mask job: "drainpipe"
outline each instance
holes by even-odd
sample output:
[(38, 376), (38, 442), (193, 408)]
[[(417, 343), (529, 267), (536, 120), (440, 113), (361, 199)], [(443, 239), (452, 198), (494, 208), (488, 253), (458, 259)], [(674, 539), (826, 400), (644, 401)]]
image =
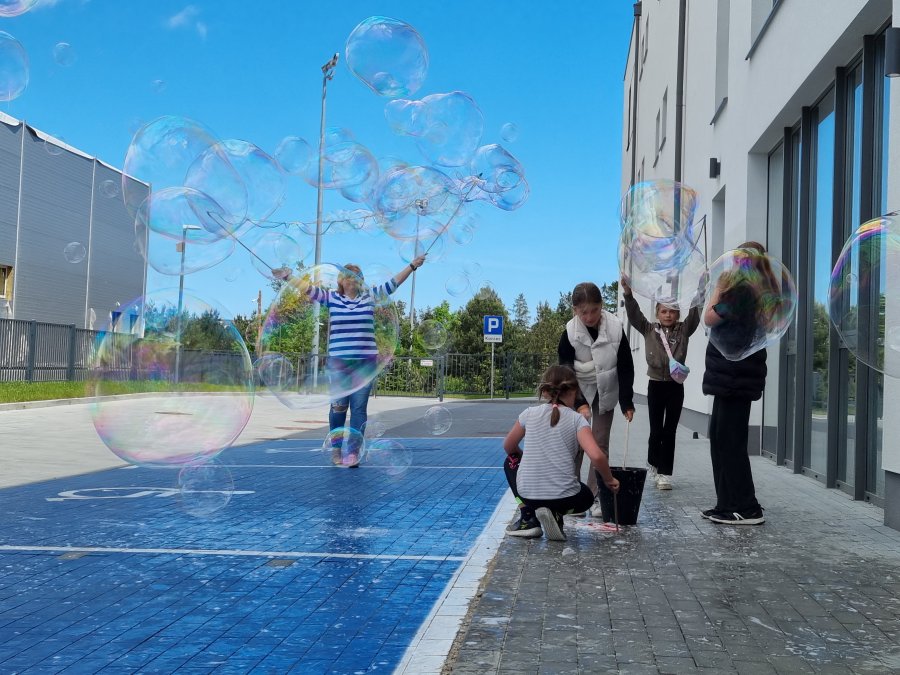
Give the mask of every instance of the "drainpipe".
[(633, 5), (634, 19), (634, 57), (632, 99), (631, 142), (632, 161), (631, 162), (631, 174), (630, 185), (634, 186), (636, 175), (636, 157), (637, 153), (636, 142), (636, 131), (638, 96), (638, 81), (640, 32), (641, 2), (637, 2)]
[(686, 30), (686, 20), (687, 0), (680, 0), (679, 5), (678, 40), (676, 95), (675, 122), (674, 171), (674, 180), (680, 183), (682, 176), (683, 111), (684, 103), (684, 81)]

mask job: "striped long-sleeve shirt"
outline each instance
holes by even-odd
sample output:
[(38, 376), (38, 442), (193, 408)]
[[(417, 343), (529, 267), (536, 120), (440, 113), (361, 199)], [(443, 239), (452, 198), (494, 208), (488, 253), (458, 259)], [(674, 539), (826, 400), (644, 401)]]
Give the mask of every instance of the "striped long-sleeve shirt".
[(312, 300), (328, 307), (329, 315), (328, 356), (346, 359), (371, 359), (378, 356), (378, 350), (375, 339), (374, 313), (376, 300), (383, 298), (393, 293), (398, 286), (393, 278), (387, 282), (371, 288), (352, 299), (336, 291), (315, 287), (309, 287), (308, 295)]

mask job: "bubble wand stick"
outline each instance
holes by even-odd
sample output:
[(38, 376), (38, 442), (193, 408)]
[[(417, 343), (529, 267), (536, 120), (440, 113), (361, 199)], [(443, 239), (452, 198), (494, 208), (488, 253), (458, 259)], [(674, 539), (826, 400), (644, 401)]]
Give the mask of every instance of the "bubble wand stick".
[[(271, 271), (273, 272), (276, 270), (245, 244), (230, 230), (228, 228), (222, 227), (221, 229), (227, 233), (230, 237), (264, 265)], [(208, 211), (208, 215), (211, 217), (213, 216), (212, 212)]]
[[(478, 184), (477, 181), (480, 180), (482, 174), (478, 174), (470, 187), (448, 220), (441, 229), (439, 234), (431, 243), (425, 251), (423, 255), (427, 255), (442, 234), (447, 230), (461, 210), (463, 205), (467, 202), (469, 196)], [(417, 242), (418, 240), (418, 232), (417, 234)], [(418, 220), (417, 222), (417, 229), (418, 227)]]

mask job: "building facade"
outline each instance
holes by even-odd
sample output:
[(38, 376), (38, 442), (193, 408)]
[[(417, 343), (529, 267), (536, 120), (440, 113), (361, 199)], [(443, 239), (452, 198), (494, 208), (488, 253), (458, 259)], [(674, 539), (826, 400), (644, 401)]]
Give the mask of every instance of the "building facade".
[[(117, 315), (117, 309), (145, 293), (147, 264), (136, 246), (134, 220), (121, 199), (123, 173), (18, 120), (0, 113), (0, 317), (73, 325), (79, 328), (101, 328)], [(150, 187), (133, 180), (135, 190), (148, 192)]]
[[(751, 420), (753, 449), (795, 472), (883, 507), (886, 524), (900, 530), (900, 441), (900, 415), (890, 414), (900, 397), (900, 382), (860, 363), (828, 320), (829, 280), (834, 263), (850, 234), (861, 224), (900, 207), (900, 91), (885, 74), (885, 35), (900, 7), (900, 0), (647, 0), (637, 3), (623, 86), (622, 192), (641, 180), (676, 179), (695, 189), (701, 195), (696, 221), (708, 261), (746, 240), (760, 241), (791, 270), (799, 290), (797, 318), (785, 338), (768, 350), (769, 375), (763, 399), (754, 405)], [(693, 337), (687, 362), (695, 375), (687, 379), (683, 422), (704, 434), (712, 402), (701, 391), (706, 341), (701, 331)], [(896, 282), (889, 272), (879, 280), (887, 318), (900, 312), (900, 294), (889, 290)], [(636, 390), (646, 392), (646, 376), (639, 370)], [(885, 320), (883, 315), (867, 317), (874, 323)]]

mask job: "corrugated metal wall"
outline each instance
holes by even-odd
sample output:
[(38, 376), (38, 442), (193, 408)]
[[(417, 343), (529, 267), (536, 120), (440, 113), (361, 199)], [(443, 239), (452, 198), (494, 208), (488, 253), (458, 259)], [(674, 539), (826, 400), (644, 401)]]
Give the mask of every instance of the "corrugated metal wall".
[[(146, 263), (135, 247), (133, 219), (126, 209), (120, 194), (110, 197), (101, 188), (104, 181), (111, 181), (121, 191), (122, 174), (92, 158), (45, 141), (23, 123), (16, 126), (0, 123), (0, 264), (14, 265), (13, 316), (19, 320), (34, 320), (89, 328), (91, 309), (96, 317), (95, 329), (107, 325), (110, 312), (142, 295), (145, 286)], [(64, 253), (69, 243), (83, 244), (86, 253), (83, 260), (71, 263)], [(25, 134), (20, 196), (19, 167), (23, 133)], [(149, 188), (138, 183), (137, 190)]]
[(22, 124), (14, 128), (0, 122), (0, 265), (13, 266), (15, 260), (16, 232), (18, 204), (20, 165), (20, 153)]
[[(95, 160), (94, 199), (90, 256), (90, 271), (87, 293), (87, 304), (82, 306), (84, 324), (89, 324), (90, 309), (94, 309), (97, 318), (96, 329), (104, 328), (109, 317), (109, 312), (118, 302), (125, 305), (144, 293), (145, 261), (135, 248), (135, 234), (133, 219), (126, 209), (121, 194), (121, 174)], [(105, 196), (102, 188), (103, 182), (112, 179), (119, 191), (114, 197)], [(130, 186), (129, 195), (134, 190)]]
[(87, 249), (90, 236), (90, 218), (93, 164), (90, 159), (68, 152), (37, 137), (30, 129), (26, 129), (22, 184), (18, 255), (16, 268), (13, 310), (16, 319), (33, 319), (52, 323), (81, 325), (84, 320), (84, 302), (87, 284), (87, 258), (75, 264), (67, 261), (63, 251), (69, 243), (80, 243)]

